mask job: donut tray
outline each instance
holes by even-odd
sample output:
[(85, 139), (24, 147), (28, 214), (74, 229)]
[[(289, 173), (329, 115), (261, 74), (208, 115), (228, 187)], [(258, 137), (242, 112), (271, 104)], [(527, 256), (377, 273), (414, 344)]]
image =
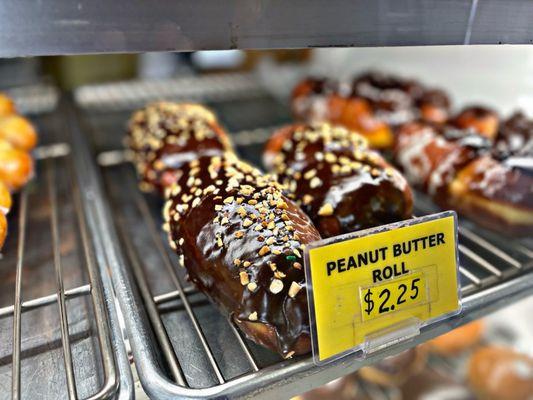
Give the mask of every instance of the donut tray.
[[(98, 169), (102, 197), (96, 196), (100, 227), (117, 295), (123, 312), (134, 361), (143, 388), (152, 399), (221, 397), (286, 398), (298, 394), (425, 341), (531, 294), (533, 285), (533, 242), (515, 241), (481, 229), (466, 220), (460, 221), (461, 290), (463, 294), (463, 310), (460, 315), (423, 329), (420, 335), (408, 342), (395, 345), (364, 360), (349, 356), (327, 365), (316, 366), (310, 355), (284, 360), (244, 338), (232, 324), (224, 318), (206, 298), (187, 282), (185, 272), (168, 246), (161, 228), (161, 199), (139, 193), (133, 167), (125, 161), (120, 144), (129, 112), (118, 105), (106, 113), (100, 108), (80, 108), (79, 129), (90, 139)], [(213, 108), (231, 132), (238, 151), (242, 157), (258, 165), (263, 144), (273, 128), (290, 120), (286, 105), (271, 97), (265, 92), (259, 95), (213, 99), (206, 95), (202, 100)], [(417, 212), (420, 216), (437, 210), (425, 196), (417, 194)]]
[(76, 174), (75, 159), (63, 121), (64, 112), (55, 109), (57, 98), (48, 89), (40, 98), (41, 88), (19, 88), (12, 92), (18, 105), (27, 111), (40, 114), (31, 118), (38, 128), (42, 145), (35, 150), (36, 178), (14, 197), (14, 206), (9, 216), (9, 234), (0, 258), (0, 329), (2, 340), (0, 348), (0, 399), (38, 398), (43, 399), (127, 399), (133, 396), (131, 373), (116, 316), (109, 276), (103, 275), (99, 267), (84, 210), (82, 185)]

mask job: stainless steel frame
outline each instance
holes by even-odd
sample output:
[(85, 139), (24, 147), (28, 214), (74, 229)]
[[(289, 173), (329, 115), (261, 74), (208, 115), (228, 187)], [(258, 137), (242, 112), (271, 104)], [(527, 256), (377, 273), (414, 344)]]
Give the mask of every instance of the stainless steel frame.
[(533, 4), (525, 0), (384, 0), (376, 1), (312, 0), (272, 1), (250, 0), (203, 1), (191, 0), (129, 1), (81, 0), (74, 3), (68, 0), (56, 0), (52, 3), (4, 0), (0, 17), (0, 57), (93, 53), (161, 51), (184, 51), (210, 49), (261, 48), (295, 48), (343, 46), (448, 45), (475, 43), (514, 43), (529, 44), (532, 39)]
[[(35, 117), (43, 121), (41, 139), (49, 143), (35, 150), (37, 177), (17, 195), (13, 212), (15, 218), (10, 218), (12, 234), (3, 250), (1, 272), (5, 274), (12, 270), (14, 285), (14, 304), (0, 308), (0, 320), (3, 328), (12, 320), (12, 351), (3, 356), (6, 368), (10, 365), (11, 373), (1, 372), (4, 377), (10, 376), (11, 387), (7, 384), (0, 397), (19, 399), (30, 395), (44, 398), (128, 399), (133, 398), (133, 383), (115, 308), (110, 278), (97, 256), (84, 209), (84, 197), (90, 189), (81, 183), (76, 174), (79, 166), (63, 132), (65, 128), (55, 110), (56, 101), (52, 101), (44, 117)], [(9, 334), (6, 334), (2, 354), (7, 353), (9, 346)], [(25, 96), (15, 97), (18, 104), (28, 103)], [(44, 112), (41, 102), (36, 113)], [(8, 279), (3, 282), (7, 290), (10, 284)], [(7, 291), (0, 297), (6, 300)], [(54, 273), (46, 272), (50, 268)]]
[[(463, 311), (458, 316), (423, 329), (420, 335), (410, 341), (393, 346), (364, 360), (349, 356), (327, 365), (317, 367), (310, 357), (300, 357), (293, 360), (282, 360), (243, 338), (233, 325), (227, 321), (192, 287), (185, 284), (185, 272), (166, 243), (158, 226), (161, 222), (159, 201), (153, 197), (143, 195), (137, 190), (134, 169), (125, 161), (121, 150), (99, 152), (98, 149), (116, 148), (127, 115), (123, 112), (107, 112), (97, 107), (98, 111), (83, 111), (79, 114), (84, 122), (80, 127), (92, 139), (97, 151), (102, 179), (96, 201), (101, 236), (109, 245), (105, 248), (118, 297), (125, 319), (136, 367), (143, 387), (150, 397), (161, 399), (180, 398), (215, 398), (230, 397), (255, 398), (290, 397), (420, 343), (531, 294), (533, 285), (533, 244), (529, 241), (513, 241), (480, 229), (468, 221), (462, 219), (460, 230), (461, 277), (463, 297)], [(202, 99), (212, 106), (231, 129), (255, 117), (242, 108), (244, 103), (251, 109), (265, 110), (262, 98), (223, 101), (219, 96), (213, 103), (208, 95)], [(234, 141), (244, 157), (258, 161), (258, 148), (271, 129), (254, 129), (233, 134)], [(435, 211), (430, 201), (420, 195), (417, 200), (419, 214)], [(257, 107), (253, 106), (254, 101), (261, 104)]]

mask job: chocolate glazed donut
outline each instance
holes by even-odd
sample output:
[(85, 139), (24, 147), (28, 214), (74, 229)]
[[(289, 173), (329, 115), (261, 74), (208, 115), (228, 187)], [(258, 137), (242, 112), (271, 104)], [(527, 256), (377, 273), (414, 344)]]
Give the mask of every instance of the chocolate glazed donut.
[(148, 192), (157, 191), (161, 193), (176, 180), (181, 167), (190, 161), (204, 155), (219, 155), (231, 148), (227, 135), (219, 124), (214, 114), (205, 107), (195, 104), (163, 102), (156, 102), (149, 105), (135, 113), (130, 120), (128, 135), (125, 140), (125, 144), (130, 150), (130, 155), (136, 167), (140, 180), (139, 186), (141, 190)]
[(344, 83), (318, 78), (308, 78), (299, 83), (293, 91), (291, 105), (295, 118), (304, 122), (328, 122), (342, 125), (348, 128), (359, 132), (367, 138), (371, 146), (376, 148), (387, 149), (392, 147), (394, 140), (394, 130), (403, 123), (418, 119), (434, 123), (443, 123), (449, 118), (450, 102), (448, 96), (441, 90), (429, 89), (412, 80), (401, 79), (394, 76), (372, 72), (358, 76), (350, 82)]
[(438, 127), (423, 123), (409, 123), (400, 129), (395, 150), (395, 159), (404, 171), (408, 180), (427, 192), (441, 207), (454, 209), (481, 225), (490, 229), (508, 232), (515, 235), (530, 235), (533, 231), (533, 176), (531, 172), (531, 157), (528, 166), (523, 157), (503, 156), (494, 149), (490, 140), (472, 131), (462, 131), (446, 126)]
[(321, 238), (309, 219), (295, 204), (282, 193), (281, 186), (270, 177), (238, 159), (233, 153), (223, 151), (230, 147), (226, 134), (219, 126), (214, 115), (201, 106), (189, 104), (156, 103), (136, 113), (130, 123), (130, 133), (127, 143), (133, 155), (144, 189), (165, 192), (167, 199), (163, 212), (170, 245), (180, 256), (192, 282), (228, 315), (250, 339), (286, 357), (311, 351), (310, 333), (302, 254), (306, 244)]
[(295, 203), (283, 195), (280, 185), (267, 175), (263, 175), (256, 169), (237, 159), (234, 154), (227, 153), (220, 156), (203, 156), (182, 166), (180, 179), (169, 188), (164, 214), (171, 247), (181, 253), (191, 281), (233, 319), (240, 328), (250, 339), (286, 357), (309, 352), (311, 348), (307, 301), (302, 256), (306, 244), (320, 239), (319, 235), (308, 218)]
[(266, 145), (264, 156), (264, 161), (268, 168), (272, 169), (315, 224), (323, 237), (329, 237), (362, 229), (410, 218), (412, 214), (412, 193), (406, 181), (400, 173), (389, 165), (379, 154), (369, 149), (366, 140), (361, 136), (342, 127), (324, 123), (308, 125), (297, 124), (282, 128), (275, 133)]

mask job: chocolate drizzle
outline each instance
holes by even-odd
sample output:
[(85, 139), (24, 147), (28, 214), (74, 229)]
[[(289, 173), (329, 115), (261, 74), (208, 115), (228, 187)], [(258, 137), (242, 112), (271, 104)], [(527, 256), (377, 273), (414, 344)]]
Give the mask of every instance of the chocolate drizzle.
[(494, 149), (491, 140), (472, 131), (420, 123), (411, 123), (403, 126), (399, 131), (395, 154), (396, 162), (401, 166), (410, 182), (425, 190), (441, 207), (455, 209), (484, 226), (493, 229), (500, 229), (504, 226), (517, 235), (530, 234), (533, 230), (533, 185), (532, 176), (528, 169), (528, 158), (524, 157), (521, 162), (516, 156), (506, 156)]

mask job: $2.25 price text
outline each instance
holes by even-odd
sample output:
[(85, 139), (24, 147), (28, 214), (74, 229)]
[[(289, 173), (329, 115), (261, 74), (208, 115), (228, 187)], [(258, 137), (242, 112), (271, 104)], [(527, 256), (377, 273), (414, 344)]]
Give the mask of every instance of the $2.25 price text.
[(415, 273), (401, 279), (391, 280), (379, 285), (360, 289), (360, 294), (361, 312), (363, 321), (370, 320), (388, 313), (404, 309), (426, 302), (427, 298), (426, 284), (424, 274), (420, 273)]

